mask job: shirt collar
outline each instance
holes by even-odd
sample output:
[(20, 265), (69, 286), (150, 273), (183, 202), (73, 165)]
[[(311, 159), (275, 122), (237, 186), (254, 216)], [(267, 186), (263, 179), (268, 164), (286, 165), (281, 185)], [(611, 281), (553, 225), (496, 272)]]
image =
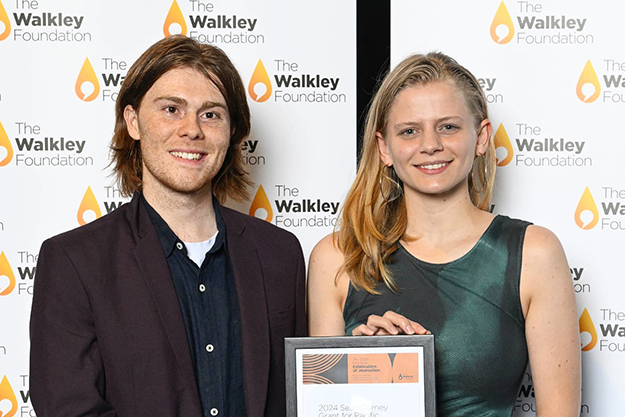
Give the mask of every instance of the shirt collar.
[[(176, 243), (180, 242), (184, 244), (171, 229), (166, 222), (152, 206), (146, 200), (142, 193), (140, 193), (140, 198), (146, 209), (153, 225), (155, 228), (160, 240), (166, 257), (170, 256), (174, 250)], [(213, 195), (213, 205), (215, 214), (215, 218), (218, 232), (215, 243), (208, 253), (212, 253), (218, 250), (223, 246), (225, 247), (226, 237), (226, 227), (221, 212), (221, 206), (217, 200)]]

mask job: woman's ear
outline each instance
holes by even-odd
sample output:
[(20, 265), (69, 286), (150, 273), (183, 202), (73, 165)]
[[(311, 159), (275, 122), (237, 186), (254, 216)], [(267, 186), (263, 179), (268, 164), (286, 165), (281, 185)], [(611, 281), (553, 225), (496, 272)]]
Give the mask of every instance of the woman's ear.
[(392, 160), (389, 153), (386, 141), (380, 132), (376, 132), (376, 137), (380, 158), (380, 160), (387, 166), (393, 166)]
[(488, 149), (492, 133), (492, 125), (489, 119), (484, 119), (481, 123), (477, 133), (476, 156), (484, 155)]

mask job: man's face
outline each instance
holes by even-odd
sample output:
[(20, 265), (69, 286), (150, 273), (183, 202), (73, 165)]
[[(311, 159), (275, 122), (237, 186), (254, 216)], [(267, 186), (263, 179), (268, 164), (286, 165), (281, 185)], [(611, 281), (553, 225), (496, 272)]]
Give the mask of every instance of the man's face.
[(130, 136), (140, 142), (143, 164), (143, 190), (147, 193), (194, 193), (211, 187), (211, 182), (223, 164), (230, 141), (230, 119), (224, 97), (212, 82), (201, 73), (191, 68), (179, 68), (168, 71), (157, 80), (143, 97), (138, 111), (130, 106), (126, 107), (124, 114)]

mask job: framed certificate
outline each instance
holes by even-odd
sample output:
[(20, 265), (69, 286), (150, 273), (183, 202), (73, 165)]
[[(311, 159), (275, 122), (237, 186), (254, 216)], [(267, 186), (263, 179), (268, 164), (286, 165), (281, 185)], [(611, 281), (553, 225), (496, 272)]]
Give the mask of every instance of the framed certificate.
[(398, 416), (436, 417), (434, 358), (434, 335), (404, 335), (400, 336), (364, 336), (285, 338), (287, 416), (292, 417), (392, 417)]

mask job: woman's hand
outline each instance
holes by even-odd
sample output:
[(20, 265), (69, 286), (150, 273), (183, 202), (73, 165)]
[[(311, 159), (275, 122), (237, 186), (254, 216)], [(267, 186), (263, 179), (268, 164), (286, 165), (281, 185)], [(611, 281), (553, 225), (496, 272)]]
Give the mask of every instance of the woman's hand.
[(423, 335), (431, 333), (418, 323), (414, 322), (399, 314), (392, 311), (387, 311), (383, 316), (371, 315), (369, 316), (366, 324), (362, 324), (352, 331), (352, 336), (395, 335), (401, 334), (412, 335), (416, 334)]

